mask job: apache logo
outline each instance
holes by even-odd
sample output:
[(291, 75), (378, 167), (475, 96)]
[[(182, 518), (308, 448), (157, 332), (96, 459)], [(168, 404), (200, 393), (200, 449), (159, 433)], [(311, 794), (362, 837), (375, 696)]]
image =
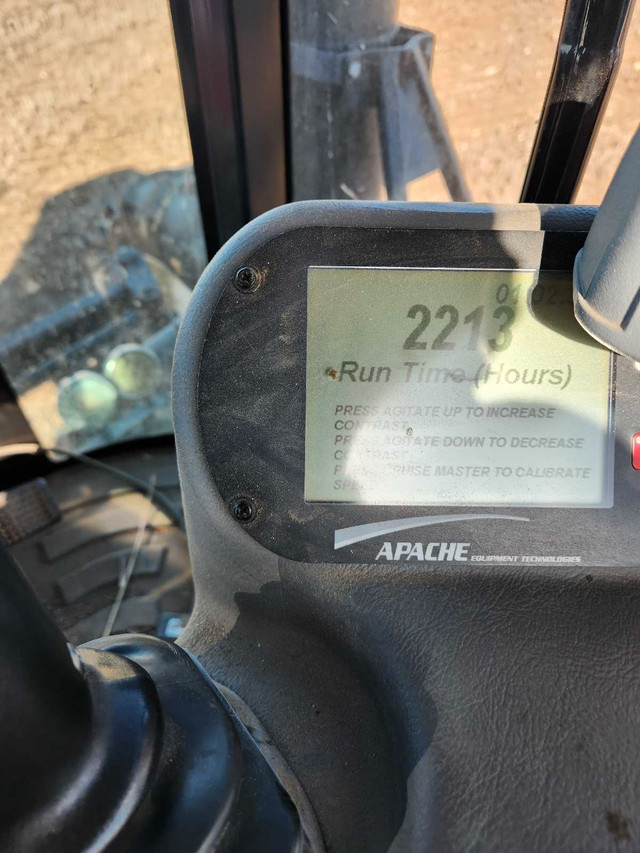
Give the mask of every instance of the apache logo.
[(383, 559), (396, 562), (413, 560), (430, 562), (439, 561), (468, 561), (467, 553), (471, 543), (443, 542), (431, 542), (427, 543), (417, 542), (399, 542), (394, 545), (390, 542), (384, 542), (375, 558), (377, 560)]
[[(334, 551), (366, 540), (401, 531), (436, 525), (484, 520), (529, 521), (528, 518), (510, 515), (492, 514), (462, 514), (458, 515), (412, 517), (367, 524), (336, 530), (334, 534)], [(382, 560), (397, 562), (404, 561), (438, 562), (445, 561), (468, 561), (469, 542), (396, 542), (385, 541), (379, 549), (375, 557), (375, 561)]]

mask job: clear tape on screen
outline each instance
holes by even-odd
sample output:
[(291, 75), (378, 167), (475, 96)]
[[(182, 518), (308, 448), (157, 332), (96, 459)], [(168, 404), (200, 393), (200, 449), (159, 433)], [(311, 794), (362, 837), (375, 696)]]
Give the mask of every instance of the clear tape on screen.
[(611, 354), (583, 331), (573, 316), (571, 279), (569, 274), (523, 270), (313, 267), (308, 270), (308, 307), (305, 500), (376, 505), (554, 506), (607, 507), (612, 503), (612, 451)]

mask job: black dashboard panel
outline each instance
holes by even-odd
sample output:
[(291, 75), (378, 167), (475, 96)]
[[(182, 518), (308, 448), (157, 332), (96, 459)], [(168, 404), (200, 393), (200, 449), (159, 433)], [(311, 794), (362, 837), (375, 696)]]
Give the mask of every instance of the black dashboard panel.
[[(296, 227), (272, 237), (237, 259), (237, 266), (255, 269), (257, 288), (241, 289), (232, 276), (218, 283), (221, 292), (207, 331), (199, 368), (198, 417), (204, 451), (213, 479), (229, 507), (239, 498), (247, 498), (255, 509), (244, 528), (255, 540), (274, 553), (296, 561), (324, 563), (369, 563), (407, 560), (405, 548), (396, 549), (399, 541), (435, 543), (425, 560), (415, 554), (410, 566), (416, 571), (438, 561), (459, 562), (621, 566), (634, 564), (636, 543), (629, 540), (640, 503), (640, 473), (631, 468), (630, 441), (640, 427), (640, 406), (634, 402), (640, 389), (640, 373), (621, 359), (612, 368), (612, 387), (615, 404), (615, 467), (613, 505), (609, 508), (434, 506), (370, 506), (340, 503), (304, 502), (307, 309), (307, 270), (313, 266), (403, 267), (555, 270), (570, 273), (575, 255), (584, 242), (586, 229), (557, 222), (548, 230), (492, 230), (488, 228), (334, 227)], [(357, 537), (351, 528), (380, 524), (380, 534)]]

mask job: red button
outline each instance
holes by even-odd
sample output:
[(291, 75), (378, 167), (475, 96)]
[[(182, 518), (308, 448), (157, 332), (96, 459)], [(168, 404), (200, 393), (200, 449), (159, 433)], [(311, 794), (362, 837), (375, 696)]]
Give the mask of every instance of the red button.
[(633, 437), (632, 442), (632, 464), (634, 469), (640, 471), (640, 433), (636, 433)]

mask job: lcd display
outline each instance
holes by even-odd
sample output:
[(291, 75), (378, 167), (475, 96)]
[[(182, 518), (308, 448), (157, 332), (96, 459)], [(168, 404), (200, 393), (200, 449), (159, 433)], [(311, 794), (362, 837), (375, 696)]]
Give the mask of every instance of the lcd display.
[(310, 267), (308, 273), (308, 307), (305, 500), (376, 505), (611, 506), (612, 496), (612, 458), (611, 354), (583, 332), (573, 315), (570, 275), (518, 270), (495, 270)]

